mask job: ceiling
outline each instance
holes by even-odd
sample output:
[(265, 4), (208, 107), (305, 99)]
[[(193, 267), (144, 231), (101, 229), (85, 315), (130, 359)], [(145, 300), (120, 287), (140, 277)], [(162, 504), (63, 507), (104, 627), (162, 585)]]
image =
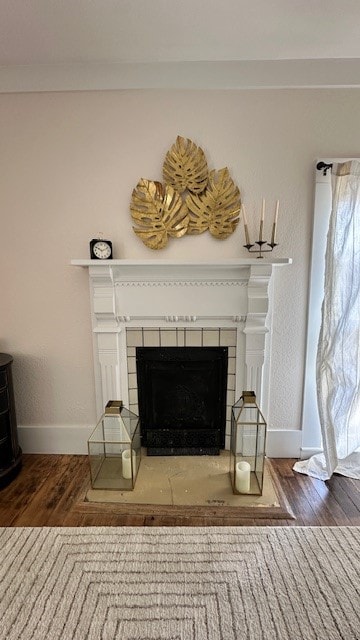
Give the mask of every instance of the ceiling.
[[(30, 90), (31, 82), (51, 77), (51, 70), (57, 77), (68, 75), (73, 83), (76, 75), (80, 84), (85, 70), (89, 78), (96, 70), (124, 82), (124, 74), (131, 86), (130, 76), (144, 68), (156, 77), (156, 68), (174, 75), (182, 69), (188, 77), (193, 69), (199, 74), (207, 68), (210, 82), (210, 66), (222, 72), (232, 68), (234, 76), (243, 70), (248, 70), (253, 75), (256, 69), (303, 69), (324, 70), (331, 64), (334, 72), (348, 73), (347, 80), (340, 83), (350, 86), (360, 84), (360, 0), (241, 0), (25, 0), (0, 0), (0, 90), (6, 90), (6, 83), (27, 79), (29, 87), (24, 90)], [(140, 77), (133, 82), (140, 86)]]

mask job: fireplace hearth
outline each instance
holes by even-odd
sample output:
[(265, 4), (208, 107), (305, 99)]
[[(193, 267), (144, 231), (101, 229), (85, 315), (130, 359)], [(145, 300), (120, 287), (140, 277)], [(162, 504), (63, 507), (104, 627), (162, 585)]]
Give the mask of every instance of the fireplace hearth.
[(226, 405), (228, 356), (228, 347), (138, 347), (136, 351), (137, 379), (142, 445), (147, 447), (147, 455), (218, 455), (225, 445)]

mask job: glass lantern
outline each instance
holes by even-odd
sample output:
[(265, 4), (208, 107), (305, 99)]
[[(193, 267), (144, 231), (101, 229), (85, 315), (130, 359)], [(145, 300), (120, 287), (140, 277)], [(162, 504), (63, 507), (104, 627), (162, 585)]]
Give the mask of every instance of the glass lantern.
[(139, 417), (124, 407), (121, 401), (109, 401), (104, 412), (91, 435), (88, 441), (88, 451), (91, 480), (92, 489), (133, 490), (139, 468), (141, 456), (140, 429)]
[(261, 495), (263, 490), (263, 483), (265, 456), (266, 422), (256, 402), (256, 394), (252, 391), (243, 391), (242, 395), (238, 401), (233, 405), (231, 415), (230, 473), (233, 491), (234, 494), (246, 494)]

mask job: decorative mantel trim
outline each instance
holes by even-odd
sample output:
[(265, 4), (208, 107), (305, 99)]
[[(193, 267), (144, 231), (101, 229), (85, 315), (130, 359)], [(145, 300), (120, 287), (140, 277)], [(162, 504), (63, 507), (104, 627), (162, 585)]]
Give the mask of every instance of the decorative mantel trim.
[[(120, 323), (134, 324), (138, 324), (150, 316), (152, 320), (158, 320), (161, 325), (163, 322), (170, 323), (194, 323), (203, 321), (205, 323), (211, 322), (213, 324), (212, 316), (203, 316), (177, 315), (157, 316), (153, 315), (149, 316), (116, 316), (117, 321)], [(246, 315), (241, 316), (236, 316), (232, 317), (232, 323), (246, 323)], [(229, 321), (229, 316), (218, 316), (219, 320)], [(117, 331), (121, 331), (121, 326), (119, 326)], [(98, 328), (93, 331), (99, 332)]]
[[(91, 311), (94, 347), (95, 382), (97, 410), (99, 416), (109, 399), (121, 399), (129, 406), (126, 329), (137, 328), (164, 329), (172, 327), (195, 330), (216, 328), (221, 329), (232, 328), (237, 334), (236, 347), (235, 396), (239, 396), (244, 388), (254, 390), (263, 410), (267, 413), (268, 395), (268, 380), (271, 362), (271, 315), (269, 311), (270, 281), (274, 267), (289, 265), (292, 259), (284, 258), (275, 260), (247, 258), (212, 261), (126, 260), (72, 260), (71, 265), (89, 268)], [(267, 366), (263, 366), (266, 358)]]
[(132, 286), (149, 287), (163, 287), (180, 286), (184, 287), (213, 286), (247, 286), (247, 281), (215, 280), (202, 280), (196, 281), (175, 279), (173, 280), (159, 280), (131, 281), (127, 280), (114, 283), (116, 287), (128, 287)]

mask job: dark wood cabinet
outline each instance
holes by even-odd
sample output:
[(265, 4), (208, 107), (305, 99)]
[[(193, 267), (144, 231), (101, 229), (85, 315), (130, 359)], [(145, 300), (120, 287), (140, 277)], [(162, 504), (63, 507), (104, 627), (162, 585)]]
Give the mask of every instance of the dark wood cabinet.
[(18, 443), (17, 427), (13, 386), (11, 366), (13, 361), (12, 356), (0, 352), (0, 488), (6, 486), (17, 474), (21, 467), (22, 453)]

